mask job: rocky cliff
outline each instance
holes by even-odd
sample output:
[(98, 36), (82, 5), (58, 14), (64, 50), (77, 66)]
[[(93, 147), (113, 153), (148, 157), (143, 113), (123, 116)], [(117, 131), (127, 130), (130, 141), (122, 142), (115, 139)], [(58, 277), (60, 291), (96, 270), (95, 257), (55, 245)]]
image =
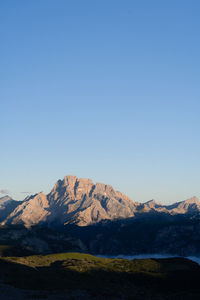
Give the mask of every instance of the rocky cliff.
[(2, 222), (3, 225), (7, 224), (23, 224), (27, 227), (37, 224), (45, 222), (49, 224), (55, 223), (56, 224), (75, 224), (82, 226), (97, 223), (103, 220), (108, 220), (133, 217), (137, 207), (139, 204), (132, 201), (120, 192), (114, 190), (112, 186), (99, 183), (94, 184), (91, 179), (80, 178), (80, 179), (74, 176), (65, 176), (63, 180), (58, 180), (50, 193), (47, 195), (40, 193), (25, 200)]
[[(0, 199), (0, 219), (2, 225), (21, 224), (28, 228), (34, 225), (43, 224), (54, 226), (61, 226), (69, 224), (75, 224), (79, 226), (87, 226), (92, 224), (96, 224), (105, 220), (110, 220), (131, 219), (153, 214), (173, 216), (178, 215), (185, 215), (192, 216), (200, 213), (200, 202), (196, 197), (180, 202), (168, 206), (160, 204), (153, 200), (143, 203), (134, 202), (120, 192), (114, 190), (112, 186), (101, 183), (93, 183), (92, 180), (84, 178), (78, 178), (75, 176), (65, 176), (63, 180), (58, 180), (49, 194), (40, 193), (32, 196), (21, 202), (14, 201), (11, 199)], [(7, 208), (9, 203), (11, 204), (9, 211)]]

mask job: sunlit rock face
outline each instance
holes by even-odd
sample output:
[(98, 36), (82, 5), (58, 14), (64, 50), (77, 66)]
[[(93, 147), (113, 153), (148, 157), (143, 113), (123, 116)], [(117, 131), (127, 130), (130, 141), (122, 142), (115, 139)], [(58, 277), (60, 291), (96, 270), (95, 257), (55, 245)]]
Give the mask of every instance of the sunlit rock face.
[(197, 197), (193, 197), (191, 198), (181, 202), (178, 202), (170, 206), (166, 206), (166, 207), (171, 214), (185, 214), (189, 213), (200, 212), (200, 202)]
[(96, 223), (103, 220), (133, 217), (138, 204), (133, 202), (127, 197), (121, 193), (114, 190), (111, 186), (100, 183), (94, 184), (91, 179), (82, 178), (78, 178), (74, 176), (65, 176), (63, 180), (58, 180), (50, 193), (47, 195), (40, 193), (27, 199), (12, 212), (2, 224), (24, 224), (27, 228), (35, 224), (47, 222), (47, 223), (64, 224), (73, 223), (82, 226)]
[(48, 220), (56, 220), (58, 211), (63, 224), (74, 223), (81, 226), (92, 224), (106, 219), (123, 218), (134, 216), (134, 212), (136, 208), (135, 203), (130, 200), (123, 194), (114, 190), (111, 186), (100, 183), (94, 184), (91, 179), (82, 178), (78, 178), (74, 176), (66, 176), (62, 181), (58, 181), (48, 196), (49, 206), (50, 204), (51, 215)]
[(8, 224), (6, 225), (13, 224), (23, 224), (27, 227), (31, 227), (33, 225), (37, 224), (42, 221), (46, 219), (46, 218), (49, 213), (47, 209), (49, 207), (47, 197), (45, 194), (41, 193), (29, 198), (16, 207), (12, 213), (7, 217), (5, 221), (2, 222), (3, 225)]
[(192, 198), (179, 202), (177, 202), (171, 205), (163, 205), (159, 203), (158, 204), (155, 200), (151, 200), (140, 205), (137, 210), (140, 213), (150, 213), (148, 212), (164, 213), (170, 215), (187, 215), (200, 212), (200, 202), (197, 197), (192, 197)]
[(127, 219), (154, 214), (165, 214), (170, 216), (177, 215), (190, 215), (200, 212), (200, 202), (196, 197), (170, 205), (163, 205), (153, 200), (143, 203), (133, 202), (126, 196), (120, 192), (114, 190), (112, 186), (101, 183), (94, 184), (91, 179), (83, 178), (78, 178), (75, 176), (65, 176), (63, 180), (58, 180), (51, 191), (48, 195), (41, 193), (31, 196), (23, 201), (13, 205), (13, 208), (1, 217), (1, 206), (5, 210), (6, 204), (13, 199), (6, 199), (2, 200), (2, 205), (0, 200), (0, 219), (2, 225), (17, 224), (22, 224), (28, 227), (39, 224), (43, 224), (57, 226), (69, 224), (75, 224), (79, 226), (85, 226), (98, 223), (104, 220), (110, 220)]

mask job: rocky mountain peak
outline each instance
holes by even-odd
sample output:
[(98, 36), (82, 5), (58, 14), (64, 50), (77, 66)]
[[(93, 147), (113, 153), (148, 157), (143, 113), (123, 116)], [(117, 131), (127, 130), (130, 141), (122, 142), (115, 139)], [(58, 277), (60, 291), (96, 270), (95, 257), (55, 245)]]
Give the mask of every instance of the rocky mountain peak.
[(150, 200), (142, 204), (141, 205), (140, 207), (142, 208), (143, 212), (147, 212), (153, 210), (157, 210), (161, 208), (162, 206), (162, 205), (158, 203), (153, 199), (151, 200)]
[(0, 198), (0, 205), (4, 204), (8, 202), (13, 201), (13, 200), (10, 196), (6, 195)]
[(189, 204), (200, 204), (200, 203), (199, 199), (195, 196), (194, 196), (182, 202)]
[(169, 210), (170, 213), (175, 215), (176, 214), (190, 214), (196, 211), (196, 212), (200, 212), (200, 202), (197, 197), (193, 196), (195, 197), (190, 198), (180, 202), (177, 202), (171, 205), (165, 207)]
[(98, 183), (94, 184), (92, 180), (88, 178), (79, 178), (75, 176), (69, 175), (70, 176), (65, 176), (63, 180), (58, 180), (55, 185), (50, 194), (50, 199), (52, 195), (57, 195), (56, 198), (62, 194), (63, 196), (67, 197), (71, 197), (75, 199), (79, 199), (83, 197), (84, 196), (91, 197), (95, 195), (102, 195), (105, 197), (116, 197), (114, 196), (125, 198), (130, 201), (132, 202), (130, 199), (121, 193), (117, 191), (115, 191), (113, 187), (102, 183)]
[(11, 198), (11, 197), (7, 195), (5, 196), (0, 198), (0, 222), (1, 222), (6, 219), (19, 204), (21, 204), (21, 202), (20, 201), (16, 201)]
[[(85, 226), (103, 221), (104, 220), (112, 220), (128, 218), (132, 218), (136, 215), (147, 213), (163, 213), (172, 215), (200, 213), (200, 203), (197, 197), (193, 197), (184, 201), (176, 203), (172, 205), (163, 205), (158, 203), (153, 199), (142, 204), (140, 203), (134, 202), (122, 193), (116, 190), (110, 185), (99, 183), (93, 183), (92, 179), (84, 178), (80, 178), (71, 175), (65, 176), (63, 180), (58, 180), (49, 194), (47, 196), (42, 192), (38, 194), (30, 196), (23, 201), (16, 204), (14, 203), (7, 216), (1, 224), (19, 224), (23, 223), (27, 228), (37, 224), (55, 224), (59, 225), (70, 224), (75, 224), (81, 226)], [(5, 206), (1, 205), (1, 201), (11, 201), (8, 197), (0, 198), (0, 208)]]
[(67, 198), (79, 199), (84, 195), (90, 196), (89, 195), (90, 193), (93, 188), (94, 184), (91, 179), (85, 178), (79, 178), (75, 176), (69, 175), (70, 176), (65, 176), (63, 180), (58, 180), (55, 185), (53, 189), (49, 195), (49, 197), (52, 201), (53, 197), (55, 201), (58, 197), (62, 196), (62, 199), (64, 196), (65, 200)]
[(43, 222), (52, 223), (56, 222), (62, 224), (74, 223), (82, 226), (100, 222), (101, 220), (132, 217), (137, 206), (133, 202), (120, 192), (115, 191), (112, 186), (101, 183), (94, 184), (92, 180), (87, 178), (80, 178), (70, 175), (69, 176), (65, 176), (63, 180), (58, 180), (49, 194), (47, 196), (42, 192), (33, 196), (31, 196), (15, 209), (9, 217), (5, 220), (4, 224), (14, 224), (22, 222), (28, 227)]
[(74, 186), (76, 182), (78, 179), (76, 176), (68, 175), (67, 177), (66, 175), (62, 181), (63, 185), (66, 186)]
[(158, 203), (153, 199), (150, 200), (144, 203), (146, 204), (153, 205), (154, 205)]

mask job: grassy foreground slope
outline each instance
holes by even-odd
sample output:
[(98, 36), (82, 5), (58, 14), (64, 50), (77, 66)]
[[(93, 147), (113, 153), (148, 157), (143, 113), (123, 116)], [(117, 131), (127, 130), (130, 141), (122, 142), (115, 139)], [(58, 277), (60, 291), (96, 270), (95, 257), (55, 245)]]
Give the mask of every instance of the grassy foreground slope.
[(18, 288), (34, 290), (59, 291), (68, 291), (75, 290), (86, 291), (89, 296), (100, 299), (193, 299), (200, 299), (200, 288), (199, 284), (200, 274), (200, 267), (195, 263), (183, 258), (157, 259), (136, 259), (132, 260), (100, 258), (88, 254), (72, 253), (62, 253), (64, 254), (37, 255), (22, 257), (0, 257), (0, 278), (3, 282)]

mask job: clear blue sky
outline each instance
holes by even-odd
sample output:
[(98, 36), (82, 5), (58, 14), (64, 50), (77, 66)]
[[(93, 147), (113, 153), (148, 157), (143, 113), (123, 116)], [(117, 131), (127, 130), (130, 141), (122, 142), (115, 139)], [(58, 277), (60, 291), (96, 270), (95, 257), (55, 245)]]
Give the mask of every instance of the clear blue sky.
[(136, 201), (146, 201), (153, 198), (163, 203), (183, 200), (193, 195), (200, 196), (200, 34), (200, 0), (170, 0), (164, 1), (156, 0), (100, 0), (70, 0), (1, 0), (0, 5), (0, 99), (0, 190), (5, 189), (16, 199), (22, 199), (27, 195), (21, 192), (37, 193), (41, 191), (48, 192), (56, 181), (68, 174), (90, 178), (97, 182), (109, 183)]

